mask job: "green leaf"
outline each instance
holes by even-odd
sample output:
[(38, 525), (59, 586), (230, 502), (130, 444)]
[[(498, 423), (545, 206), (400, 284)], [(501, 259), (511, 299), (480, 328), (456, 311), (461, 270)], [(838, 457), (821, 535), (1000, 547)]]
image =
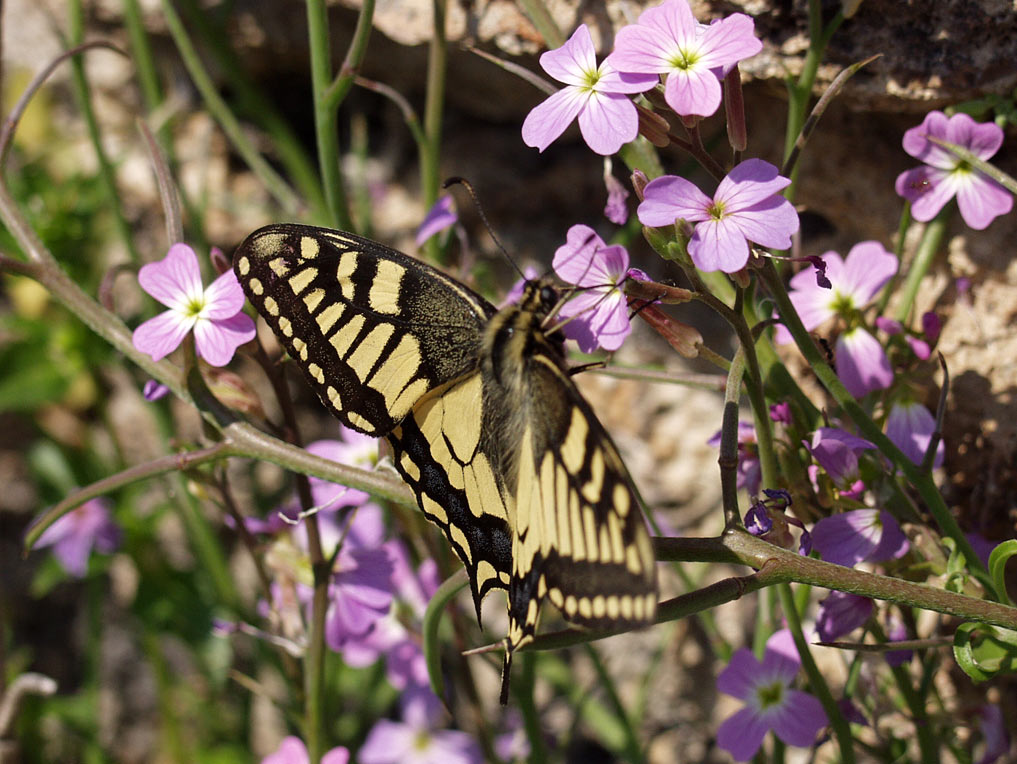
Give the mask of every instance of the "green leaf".
[(1010, 539), (1000, 544), (993, 549), (989, 558), (988, 569), (997, 593), (1005, 604), (1015, 605), (1007, 590), (1005, 580), (1005, 570), (1006, 562), (1017, 553), (1017, 540)]

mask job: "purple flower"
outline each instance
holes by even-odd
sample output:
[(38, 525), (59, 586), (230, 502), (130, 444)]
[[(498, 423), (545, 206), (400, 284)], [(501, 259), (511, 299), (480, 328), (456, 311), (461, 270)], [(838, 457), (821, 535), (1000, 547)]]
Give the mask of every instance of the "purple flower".
[(736, 166), (720, 183), (712, 200), (688, 180), (675, 176), (663, 176), (650, 182), (644, 190), (644, 200), (637, 209), (637, 216), (644, 225), (655, 227), (671, 226), (679, 219), (697, 224), (687, 248), (691, 259), (699, 270), (733, 273), (745, 267), (750, 253), (749, 241), (770, 248), (785, 249), (791, 246), (791, 235), (799, 228), (798, 216), (790, 202), (778, 193), (792, 181), (779, 175), (776, 167), (760, 159), (748, 159)]
[(393, 568), (392, 560), (386, 548), (349, 548), (345, 544), (338, 555), (337, 568), (332, 577), (329, 594), (330, 601), (325, 624), (325, 639), (331, 650), (341, 651), (348, 641), (363, 638), (373, 629), (376, 623), (388, 613), (393, 597), (391, 576)]
[[(936, 429), (935, 419), (925, 407), (917, 402), (896, 402), (891, 408), (886, 421), (886, 435), (914, 464), (921, 464)], [(943, 441), (939, 440), (932, 467), (937, 468), (942, 466), (945, 452)]]
[(614, 154), (625, 144), (635, 139), (638, 133), (638, 114), (635, 106), (626, 94), (645, 92), (656, 84), (657, 78), (653, 75), (621, 73), (606, 59), (598, 68), (591, 36), (587, 25), (580, 25), (564, 45), (541, 55), (540, 64), (547, 73), (567, 85), (532, 110), (525, 119), (522, 128), (522, 136), (525, 143), (542, 151), (564, 132), (577, 116), (583, 138), (592, 150), (603, 155)]
[(721, 101), (720, 79), (740, 60), (753, 56), (762, 49), (762, 43), (755, 37), (753, 19), (743, 14), (734, 14), (705, 26), (697, 22), (686, 0), (671, 0), (663, 5), (643, 11), (636, 25), (624, 26), (617, 34), (614, 52), (606, 59), (620, 71), (657, 75), (666, 74), (664, 98), (677, 115), (709, 116), (717, 110)]
[[(847, 318), (867, 305), (873, 299), (896, 272), (898, 264), (897, 258), (876, 241), (866, 241), (853, 245), (845, 261), (837, 252), (829, 251), (822, 255), (831, 288), (825, 289), (818, 286), (811, 268), (801, 271), (793, 276), (790, 282), (791, 290), (789, 296), (806, 330), (812, 331), (837, 314)], [(794, 340), (784, 327), (778, 327), (776, 341), (782, 345)]]
[(896, 520), (886, 510), (872, 509), (858, 509), (820, 519), (814, 526), (812, 534), (814, 547), (819, 551), (825, 561), (851, 568), (862, 561), (885, 561), (899, 558), (908, 551), (909, 542)]
[(477, 743), (466, 732), (438, 728), (435, 709), (437, 702), (433, 695), (427, 696), (422, 693), (409, 693), (403, 697), (403, 722), (383, 719), (377, 722), (368, 735), (357, 756), (359, 764), (480, 764), (483, 760), (483, 755)]
[(120, 527), (113, 521), (107, 502), (99, 497), (87, 501), (59, 519), (46, 529), (35, 543), (34, 548), (52, 547), (53, 554), (67, 573), (77, 578), (84, 578), (87, 573), (88, 561), (93, 548), (100, 553), (109, 554), (119, 546), (121, 535)]
[(625, 248), (619, 245), (608, 246), (589, 226), (578, 224), (568, 230), (566, 243), (557, 249), (553, 261), (553, 267), (558, 276), (565, 281), (584, 288), (561, 307), (560, 316), (569, 320), (563, 327), (564, 335), (575, 340), (583, 352), (593, 352), (598, 346), (610, 351), (617, 350), (631, 331), (627, 298), (620, 288), (627, 278), (646, 279), (645, 274), (635, 269), (629, 269), (629, 257)]
[(421, 246), (430, 238), (436, 234), (454, 225), (458, 220), (454, 207), (454, 198), (448, 194), (439, 198), (431, 208), (418, 228), (415, 239), (417, 247)]
[(224, 366), (232, 359), (237, 347), (253, 339), (256, 332), (253, 320), (242, 312), (245, 297), (233, 270), (224, 271), (207, 289), (203, 289), (197, 256), (191, 247), (182, 243), (172, 244), (164, 260), (142, 266), (138, 275), (139, 284), (149, 294), (168, 307), (167, 311), (143, 323), (133, 331), (133, 344), (137, 349), (148, 354), (157, 362), (177, 348), (193, 328), (198, 355), (213, 366)]
[(851, 498), (857, 497), (864, 489), (864, 485), (860, 481), (858, 457), (863, 451), (875, 449), (875, 445), (866, 440), (850, 434), (838, 428), (822, 427), (813, 432), (811, 443), (806, 442), (805, 445), (819, 466), (823, 468), (840, 491)]
[(790, 687), (800, 669), (800, 661), (789, 631), (785, 629), (777, 632), (768, 639), (763, 661), (759, 662), (750, 650), (742, 648), (735, 652), (729, 664), (717, 678), (717, 689), (745, 701), (746, 706), (723, 722), (717, 732), (717, 744), (739, 761), (748, 761), (758, 751), (767, 732), (773, 730), (779, 739), (789, 745), (804, 747), (812, 744), (819, 730), (827, 724), (827, 717), (819, 701), (813, 696)]
[(970, 151), (980, 159), (987, 160), (997, 152), (1004, 138), (1003, 130), (994, 123), (977, 123), (967, 114), (959, 113), (949, 117), (939, 111), (931, 111), (925, 118), (922, 124), (905, 132), (903, 140), (904, 151), (926, 164), (900, 173), (895, 184), (897, 193), (912, 203), (911, 212), (916, 221), (926, 222), (935, 217), (947, 202), (956, 195), (961, 215), (967, 224), (978, 231), (986, 228), (994, 218), (1011, 211), (1013, 200), (1011, 194), (997, 183), (945, 148), (930, 141), (929, 136), (955, 144)]
[(832, 591), (821, 603), (816, 622), (816, 630), (821, 641), (829, 642), (849, 633), (864, 624), (872, 614), (873, 604), (870, 599), (850, 593), (838, 591)]
[[(261, 764), (310, 764), (309, 754), (304, 743), (300, 738), (293, 736), (288, 736), (281, 741), (277, 751), (261, 759)], [(332, 749), (322, 756), (319, 764), (347, 764), (349, 757), (349, 751), (344, 747), (340, 746)]]

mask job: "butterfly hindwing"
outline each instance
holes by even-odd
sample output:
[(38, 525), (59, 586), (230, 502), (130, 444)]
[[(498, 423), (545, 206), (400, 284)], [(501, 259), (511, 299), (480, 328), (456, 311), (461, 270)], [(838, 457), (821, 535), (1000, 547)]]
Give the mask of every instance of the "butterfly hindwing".
[(508, 589), (511, 575), (512, 536), (496, 463), (492, 463), (492, 444), (484, 438), (483, 413), (483, 386), (480, 373), (476, 371), (423, 401), (389, 436), (398, 469), (413, 490), (425, 515), (440, 527), (467, 569), (478, 618), (483, 597), (494, 588)]

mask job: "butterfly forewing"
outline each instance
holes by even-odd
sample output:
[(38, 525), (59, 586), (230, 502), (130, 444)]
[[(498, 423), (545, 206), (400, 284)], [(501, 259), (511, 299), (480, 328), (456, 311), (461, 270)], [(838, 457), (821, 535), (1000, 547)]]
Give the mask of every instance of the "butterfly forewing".
[(482, 329), (495, 308), (463, 285), (424, 264), (370, 240), (328, 229), (286, 224), (269, 226), (250, 235), (234, 254), (234, 268), (250, 300), (269, 323), (291, 357), (296, 360), (319, 397), (343, 423), (367, 434), (387, 435), (426, 393), (476, 369)]

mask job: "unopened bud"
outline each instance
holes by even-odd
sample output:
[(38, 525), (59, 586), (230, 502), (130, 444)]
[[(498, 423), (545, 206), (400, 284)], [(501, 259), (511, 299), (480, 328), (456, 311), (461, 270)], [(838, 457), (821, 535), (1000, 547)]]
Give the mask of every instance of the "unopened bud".
[(670, 143), (670, 126), (666, 120), (656, 113), (635, 103), (637, 109), (639, 126), (639, 133), (645, 137), (655, 146), (659, 148), (666, 148)]
[(662, 311), (654, 305), (650, 305), (638, 311), (638, 315), (652, 327), (682, 356), (688, 358), (698, 358), (699, 347), (703, 344), (703, 337), (697, 329), (673, 318)]

